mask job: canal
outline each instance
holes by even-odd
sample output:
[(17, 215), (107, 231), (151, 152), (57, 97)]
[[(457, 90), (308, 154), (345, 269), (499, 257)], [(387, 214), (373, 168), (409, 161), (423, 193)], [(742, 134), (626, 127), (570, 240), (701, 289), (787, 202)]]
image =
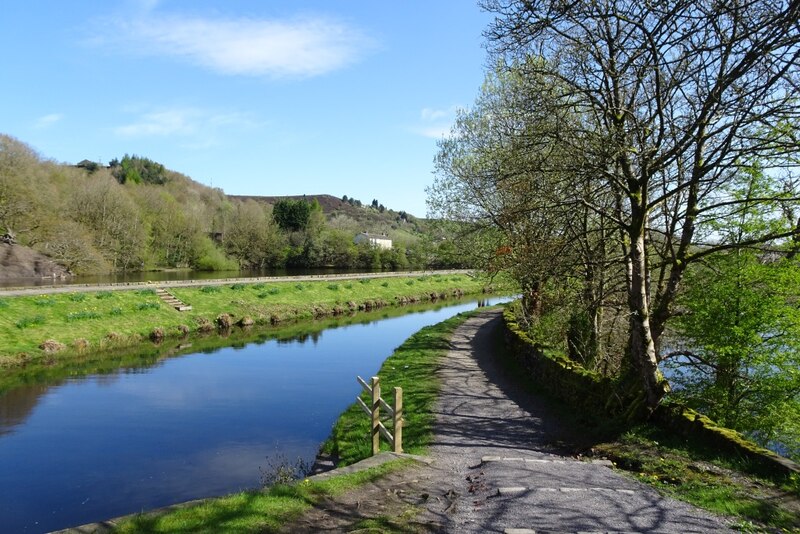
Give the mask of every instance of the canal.
[[(27, 377), (25, 385), (6, 390), (0, 397), (0, 532), (44, 532), (204, 497), (216, 496), (259, 486), (262, 472), (283, 461), (311, 463), (337, 417), (360, 392), (355, 376), (373, 376), (392, 351), (417, 330), (478, 306), (477, 300), (450, 303), (402, 315), (356, 324), (342, 324), (288, 338), (270, 338), (176, 356), (156, 358), (149, 366), (127, 366), (102, 374), (34, 380)], [(504, 300), (496, 298), (481, 302), (491, 304)]]

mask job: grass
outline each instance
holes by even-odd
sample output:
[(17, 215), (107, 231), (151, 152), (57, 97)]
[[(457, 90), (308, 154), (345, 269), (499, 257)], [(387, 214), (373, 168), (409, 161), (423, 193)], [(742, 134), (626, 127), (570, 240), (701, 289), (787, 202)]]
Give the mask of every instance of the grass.
[(638, 480), (656, 488), (662, 493), (716, 513), (738, 519), (743, 530), (761, 531), (766, 528), (781, 529), (785, 532), (800, 532), (800, 476), (776, 476), (761, 471), (744, 459), (721, 454), (717, 450), (700, 443), (682, 438), (664, 429), (651, 425), (641, 425), (627, 430), (614, 440), (595, 445), (594, 452), (612, 459), (618, 467)]
[(197, 533), (240, 532), (279, 532), (285, 529), (287, 523), (298, 518), (313, 506), (326, 498), (334, 497), (408, 466), (410, 462), (402, 460), (391, 462), (359, 472), (340, 476), (317, 482), (307, 480), (287, 485), (277, 485), (262, 491), (250, 491), (157, 512), (136, 515), (121, 521), (113, 531), (121, 534), (134, 533), (188, 532)]
[[(385, 361), (379, 372), (382, 391), (390, 391), (395, 386), (403, 387), (404, 407), (403, 448), (405, 452), (416, 454), (423, 453), (432, 440), (434, 420), (433, 406), (441, 386), (436, 376), (437, 360), (446, 353), (450, 346), (449, 341), (453, 331), (468, 318), (470, 314), (460, 314), (438, 324), (426, 327), (410, 337)], [(355, 402), (338, 419), (328, 440), (323, 444), (322, 451), (339, 459), (339, 465), (350, 465), (371, 455), (371, 445), (369, 420)], [(389, 450), (389, 445), (382, 440), (382, 449)], [(366, 393), (361, 397), (369, 404)]]
[[(252, 318), (256, 324), (268, 325), (337, 314), (364, 306), (369, 308), (391, 306), (401, 301), (421, 302), (429, 300), (431, 294), (450, 295), (456, 290), (469, 294), (481, 293), (488, 281), (463, 275), (457, 285), (451, 278), (431, 276), (424, 282), (415, 281), (413, 286), (406, 285), (407, 277), (390, 277), (358, 283), (333, 283), (329, 280), (306, 282), (275, 282), (266, 286), (262, 283), (171, 288), (171, 293), (192, 307), (192, 311), (179, 312), (159, 302), (154, 289), (89, 292), (84, 289), (80, 292), (2, 298), (0, 308), (0, 368), (33, 363), (44, 355), (39, 346), (45, 339), (53, 339), (70, 347), (78, 339), (86, 339), (94, 350), (137, 344), (155, 328), (161, 328), (171, 336), (178, 337), (178, 325), (190, 325), (194, 328), (204, 320), (212, 322), (219, 314), (228, 313), (236, 320), (246, 317)], [(71, 356), (69, 347), (58, 358)], [(106, 341), (110, 333), (115, 343)]]

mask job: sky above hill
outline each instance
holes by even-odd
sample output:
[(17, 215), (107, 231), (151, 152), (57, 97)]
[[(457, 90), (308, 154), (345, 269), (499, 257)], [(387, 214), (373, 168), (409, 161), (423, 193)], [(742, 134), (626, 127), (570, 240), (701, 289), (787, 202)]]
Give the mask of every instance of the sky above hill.
[(127, 153), (151, 158), (204, 184), (222, 188), (228, 194), (273, 195), (326, 194), (355, 197), (368, 204), (373, 198), (393, 209), (425, 216), (425, 188), (432, 183), (437, 141), (448, 132), (457, 108), (468, 107), (478, 94), (487, 62), (481, 33), (492, 18), (471, 0), (405, 0), (398, 2), (367, 0), (217, 0), (74, 0), (5, 0), (0, 18), (0, 71), (0, 131), (27, 143), (45, 157), (72, 164), (84, 159), (106, 163)]

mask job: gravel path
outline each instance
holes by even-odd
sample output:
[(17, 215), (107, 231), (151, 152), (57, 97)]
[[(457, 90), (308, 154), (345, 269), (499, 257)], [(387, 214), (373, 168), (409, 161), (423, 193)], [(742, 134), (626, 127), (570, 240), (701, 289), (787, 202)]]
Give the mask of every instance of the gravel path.
[(613, 471), (608, 462), (584, 462), (560, 453), (559, 443), (580, 443), (579, 429), (565, 427), (550, 413), (542, 400), (519, 389), (497, 368), (494, 357), (496, 334), (502, 319), (499, 311), (487, 310), (466, 321), (454, 334), (450, 350), (439, 369), (443, 386), (436, 408), (435, 439), (424, 464), (389, 475), (325, 503), (286, 528), (285, 532), (371, 532), (365, 520), (397, 520), (404, 532), (497, 533), (513, 534), (583, 532), (713, 533), (728, 531), (727, 521), (673, 499), (662, 497), (652, 489)]
[(663, 497), (650, 488), (618, 474), (603, 462), (585, 462), (559, 455), (557, 443), (563, 438), (569, 439), (570, 429), (561, 428), (556, 418), (549, 413), (542, 401), (519, 390), (497, 369), (493, 357), (495, 337), (492, 332), (502, 321), (499, 311), (488, 310), (465, 322), (454, 334), (451, 349), (440, 371), (443, 384), (437, 408), (435, 439), (430, 455), (435, 465), (450, 475), (446, 480), (461, 482), (447, 517), (446, 531), (462, 533), (510, 532), (584, 532), (718, 532), (728, 530), (725, 521), (684, 503)]

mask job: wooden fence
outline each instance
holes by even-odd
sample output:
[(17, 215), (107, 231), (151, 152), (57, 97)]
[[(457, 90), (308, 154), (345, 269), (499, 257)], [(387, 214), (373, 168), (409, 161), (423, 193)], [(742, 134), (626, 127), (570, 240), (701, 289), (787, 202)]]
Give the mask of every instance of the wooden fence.
[[(371, 395), (371, 406), (367, 405), (360, 397), (355, 398), (357, 402), (371, 420), (372, 455), (379, 453), (381, 434), (389, 443), (395, 453), (402, 453), (402, 448), (403, 406), (402, 387), (393, 387), (394, 399), (394, 409), (381, 398), (380, 378), (376, 377), (371, 377), (371, 385), (357, 375), (357, 380), (364, 390)], [(392, 433), (384, 425), (381, 420), (381, 408), (392, 421)]]

